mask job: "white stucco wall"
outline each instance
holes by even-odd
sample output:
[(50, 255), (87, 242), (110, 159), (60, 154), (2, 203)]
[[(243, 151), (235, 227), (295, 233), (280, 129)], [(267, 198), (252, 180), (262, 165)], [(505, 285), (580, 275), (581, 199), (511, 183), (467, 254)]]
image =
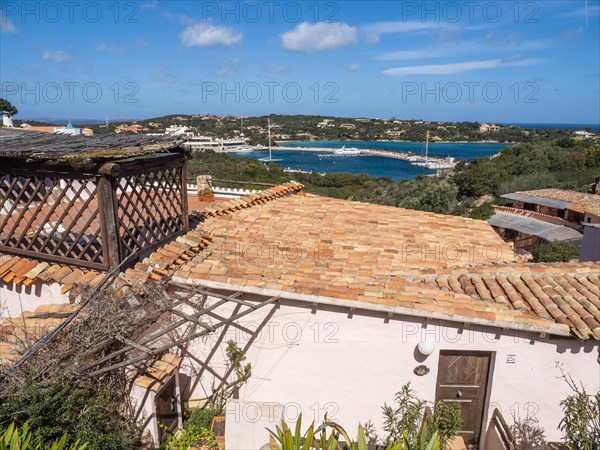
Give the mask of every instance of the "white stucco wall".
[[(235, 435), (236, 443), (253, 420), (262, 429), (261, 421), (256, 418), (256, 410), (270, 403), (283, 403), (283, 416), (292, 423), (301, 411), (305, 427), (313, 420), (320, 424), (326, 413), (354, 433), (359, 422), (372, 421), (376, 426), (379, 436), (383, 438), (381, 405), (393, 402), (394, 395), (408, 380), (421, 397), (434, 402), (440, 350), (493, 351), (487, 401), (489, 416), (496, 406), (510, 425), (513, 411), (523, 417), (529, 412), (538, 418), (548, 440), (558, 440), (561, 436), (557, 426), (561, 418), (559, 401), (570, 394), (568, 386), (560, 378), (559, 364), (576, 380), (580, 380), (591, 393), (600, 389), (600, 366), (598, 362), (598, 342), (581, 342), (568, 338), (543, 337), (527, 330), (503, 332), (495, 327), (472, 326), (466, 329), (459, 324), (411, 317), (364, 311), (352, 311), (348, 308), (283, 301), (278, 307), (266, 306), (239, 320), (236, 326), (230, 324), (213, 335), (195, 341), (187, 349), (192, 356), (184, 359), (181, 371), (190, 375), (190, 381), (182, 384), (183, 397), (197, 400), (208, 397), (216, 383), (214, 379), (226, 370), (225, 346), (228, 339), (235, 339), (241, 347), (248, 346), (247, 359), (252, 365), (252, 377), (240, 392), (241, 408), (227, 413), (226, 440)], [(423, 361), (415, 348), (423, 337), (435, 341), (435, 351)], [(210, 320), (214, 324), (222, 317), (229, 317), (233, 306), (224, 306), (214, 311)], [(421, 378), (412, 372), (418, 364), (426, 364), (431, 371)], [(251, 339), (251, 335), (262, 323), (264, 327)], [(247, 448), (256, 448), (254, 442), (249, 442)], [(486, 428), (485, 422), (481, 435), (485, 436)], [(269, 442), (266, 430), (264, 443)]]
[(167, 385), (174, 377), (176, 385), (177, 407), (178, 421), (180, 426), (182, 422), (182, 406), (178, 372), (177, 369), (174, 373), (163, 380), (162, 385), (156, 392), (150, 389), (132, 383), (130, 394), (130, 398), (133, 409), (135, 413), (134, 417), (138, 424), (142, 427), (144, 438), (149, 435), (156, 448), (160, 445), (159, 435), (160, 435), (156, 406), (156, 399), (165, 385)]
[(16, 284), (12, 283), (0, 283), (0, 321), (7, 317), (17, 317), (24, 311), (28, 311), (33, 312), (39, 306), (45, 304), (62, 304), (69, 303), (69, 299), (68, 294), (62, 294), (60, 284), (56, 283), (49, 284), (43, 283), (34, 283), (28, 287), (20, 284)]

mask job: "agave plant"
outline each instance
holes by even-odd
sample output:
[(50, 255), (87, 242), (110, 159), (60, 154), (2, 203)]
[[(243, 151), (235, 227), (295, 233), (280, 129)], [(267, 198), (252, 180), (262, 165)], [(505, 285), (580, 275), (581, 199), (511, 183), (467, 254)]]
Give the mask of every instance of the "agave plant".
[[(282, 419), (281, 427), (277, 426), (275, 432), (268, 430), (270, 434), (270, 450), (277, 450), (362, 450), (368, 450), (368, 444), (363, 427), (359, 424), (357, 433), (358, 437), (357, 442), (353, 442), (344, 428), (340, 425), (325, 419), (324, 423), (315, 430), (313, 423), (303, 435), (301, 431), (301, 415), (297, 422), (293, 434), (286, 422)], [(400, 442), (394, 444), (389, 443), (385, 450), (440, 450), (440, 441), (436, 430), (428, 440), (426, 439), (427, 433), (427, 428), (424, 424), (421, 434), (421, 438), (418, 444), (412, 443), (408, 433), (404, 433)], [(326, 428), (331, 429), (328, 437)]]
[(13, 423), (0, 435), (0, 450), (86, 450), (87, 444), (80, 445), (79, 440), (69, 446), (67, 445), (68, 437), (66, 433), (58, 440), (49, 445), (45, 445), (41, 443), (39, 437), (35, 437), (27, 423), (20, 429)]
[(309, 450), (314, 447), (312, 445), (314, 433), (314, 423), (312, 423), (306, 432), (302, 436), (301, 431), (302, 414), (300, 414), (293, 434), (283, 418), (281, 422), (281, 427), (276, 426), (276, 431), (268, 430), (270, 434), (270, 450)]

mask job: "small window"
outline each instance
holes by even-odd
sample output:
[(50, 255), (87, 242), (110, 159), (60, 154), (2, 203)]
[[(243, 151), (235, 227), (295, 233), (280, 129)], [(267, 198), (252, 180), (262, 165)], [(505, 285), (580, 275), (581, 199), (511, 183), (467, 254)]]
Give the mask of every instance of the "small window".
[(587, 223), (591, 223), (591, 217), (588, 217), (587, 219)]

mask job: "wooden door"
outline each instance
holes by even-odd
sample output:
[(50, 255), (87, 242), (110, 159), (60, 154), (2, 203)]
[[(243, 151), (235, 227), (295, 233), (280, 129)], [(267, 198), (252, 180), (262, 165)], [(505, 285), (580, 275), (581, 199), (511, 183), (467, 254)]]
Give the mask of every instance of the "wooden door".
[(156, 413), (159, 428), (159, 439), (161, 442), (168, 436), (173, 435), (179, 425), (178, 404), (175, 377), (172, 377), (170, 381), (163, 387), (160, 393), (158, 393), (155, 399)]
[(490, 353), (462, 351), (446, 351), (442, 350), (440, 354), (436, 392), (436, 401), (456, 402), (460, 405), (462, 412), (462, 428), (460, 434), (470, 449), (477, 449), (481, 432), (487, 388), (490, 363)]

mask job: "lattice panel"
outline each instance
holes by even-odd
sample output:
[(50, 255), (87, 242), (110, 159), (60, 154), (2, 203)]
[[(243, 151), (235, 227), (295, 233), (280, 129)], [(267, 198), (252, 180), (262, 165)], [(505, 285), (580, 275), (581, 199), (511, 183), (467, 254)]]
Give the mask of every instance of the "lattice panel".
[(117, 215), (122, 257), (126, 256), (161, 242), (184, 229), (184, 214), (182, 176), (182, 167), (172, 167), (136, 175), (128, 175), (117, 179), (116, 199), (117, 203)]
[(105, 265), (102, 246), (101, 229), (97, 196), (97, 178), (77, 179), (69, 179), (28, 175), (19, 177), (0, 172), (0, 249), (19, 254), (45, 257), (62, 262), (74, 262), (91, 267), (101, 267)]

